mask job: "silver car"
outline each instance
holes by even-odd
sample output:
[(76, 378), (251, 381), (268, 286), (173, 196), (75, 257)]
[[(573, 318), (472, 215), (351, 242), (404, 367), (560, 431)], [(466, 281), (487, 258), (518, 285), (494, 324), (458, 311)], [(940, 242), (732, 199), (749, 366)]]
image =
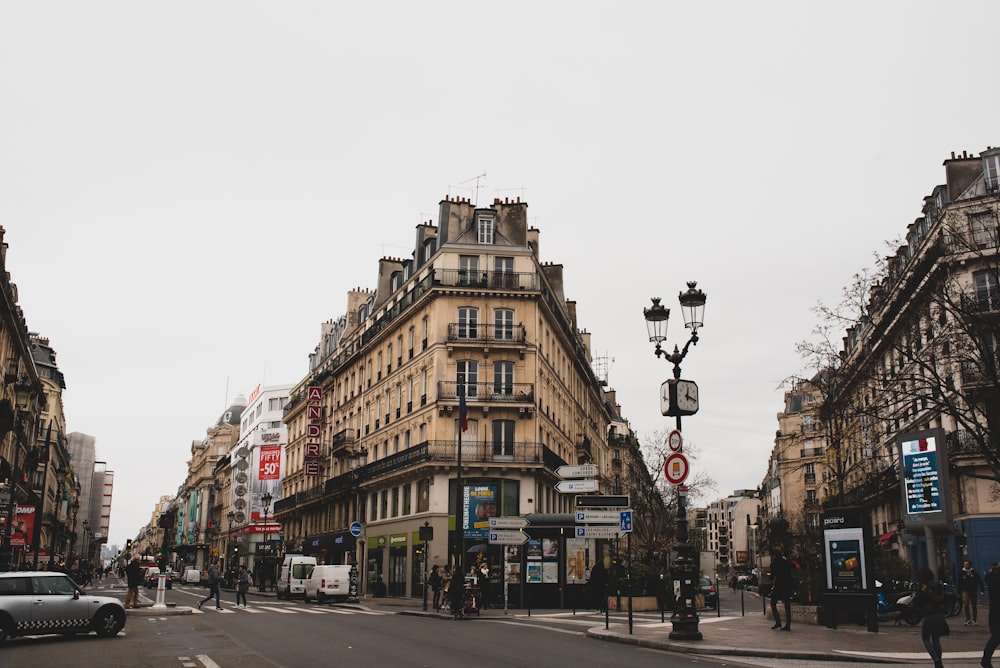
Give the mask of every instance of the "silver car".
[(126, 619), (126, 610), (117, 598), (88, 595), (66, 574), (47, 571), (13, 571), (0, 573), (0, 643), (11, 637), (17, 636), (47, 634), (61, 634), (69, 636), (79, 633), (95, 632), (102, 637), (114, 636), (123, 629)]

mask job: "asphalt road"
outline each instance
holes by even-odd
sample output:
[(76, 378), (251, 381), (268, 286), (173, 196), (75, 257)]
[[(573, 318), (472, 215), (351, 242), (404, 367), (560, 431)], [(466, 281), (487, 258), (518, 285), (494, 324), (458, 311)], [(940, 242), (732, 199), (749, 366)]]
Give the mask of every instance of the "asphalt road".
[[(737, 662), (676, 655), (584, 638), (582, 625), (556, 620), (532, 619), (454, 620), (408, 616), (362, 608), (252, 599), (249, 609), (235, 608), (232, 593), (224, 593), (223, 611), (214, 610), (214, 600), (202, 610), (190, 615), (130, 616), (124, 633), (115, 638), (43, 636), (12, 639), (0, 651), (0, 666), (50, 668), (54, 666), (121, 666), (160, 668), (246, 668), (322, 666), (338, 665), (474, 667), (509, 666), (589, 666), (628, 665), (632, 668), (733, 664)], [(195, 587), (177, 586), (166, 594), (166, 602), (193, 607), (207, 590)], [(115, 589), (101, 593), (116, 595)]]

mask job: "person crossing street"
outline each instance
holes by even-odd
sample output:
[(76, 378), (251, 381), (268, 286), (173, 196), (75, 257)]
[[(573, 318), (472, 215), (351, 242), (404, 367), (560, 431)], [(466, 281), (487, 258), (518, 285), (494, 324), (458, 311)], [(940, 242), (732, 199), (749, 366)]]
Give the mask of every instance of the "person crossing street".
[(214, 597), (216, 602), (216, 610), (222, 610), (220, 599), (220, 585), (219, 560), (215, 559), (208, 571), (208, 578), (209, 592), (207, 596), (198, 603), (199, 611), (202, 607), (202, 605), (210, 600)]

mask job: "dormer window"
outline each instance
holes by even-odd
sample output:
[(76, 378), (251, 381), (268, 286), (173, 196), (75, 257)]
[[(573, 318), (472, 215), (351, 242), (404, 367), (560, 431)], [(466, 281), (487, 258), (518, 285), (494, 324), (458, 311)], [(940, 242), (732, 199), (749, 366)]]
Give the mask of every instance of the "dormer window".
[(986, 185), (988, 191), (995, 191), (1000, 189), (1000, 152), (983, 157), (984, 167), (984, 173)]
[(401, 271), (396, 271), (391, 273), (390, 280), (390, 291), (396, 291), (401, 287), (403, 279), (403, 275)]
[(478, 243), (492, 245), (494, 241), (495, 218), (491, 215), (480, 215), (477, 220), (478, 238)]

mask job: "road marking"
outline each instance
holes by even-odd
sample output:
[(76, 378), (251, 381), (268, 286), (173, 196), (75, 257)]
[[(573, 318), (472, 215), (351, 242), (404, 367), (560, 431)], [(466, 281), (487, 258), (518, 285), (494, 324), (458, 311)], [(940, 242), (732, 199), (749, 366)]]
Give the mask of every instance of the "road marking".
[(207, 668), (220, 668), (218, 664), (214, 662), (211, 658), (206, 655), (197, 655), (196, 658)]
[(257, 609), (271, 611), (280, 613), (285, 614), (296, 614), (296, 610), (291, 610), (274, 607), (264, 606), (257, 606)]
[(501, 624), (505, 624), (517, 626), (523, 626), (536, 629), (567, 634), (577, 636), (583, 635), (581, 632), (564, 629), (550, 627), (542, 625), (525, 623), (506, 620), (499, 620), (488, 619), (483, 621), (491, 622)]

